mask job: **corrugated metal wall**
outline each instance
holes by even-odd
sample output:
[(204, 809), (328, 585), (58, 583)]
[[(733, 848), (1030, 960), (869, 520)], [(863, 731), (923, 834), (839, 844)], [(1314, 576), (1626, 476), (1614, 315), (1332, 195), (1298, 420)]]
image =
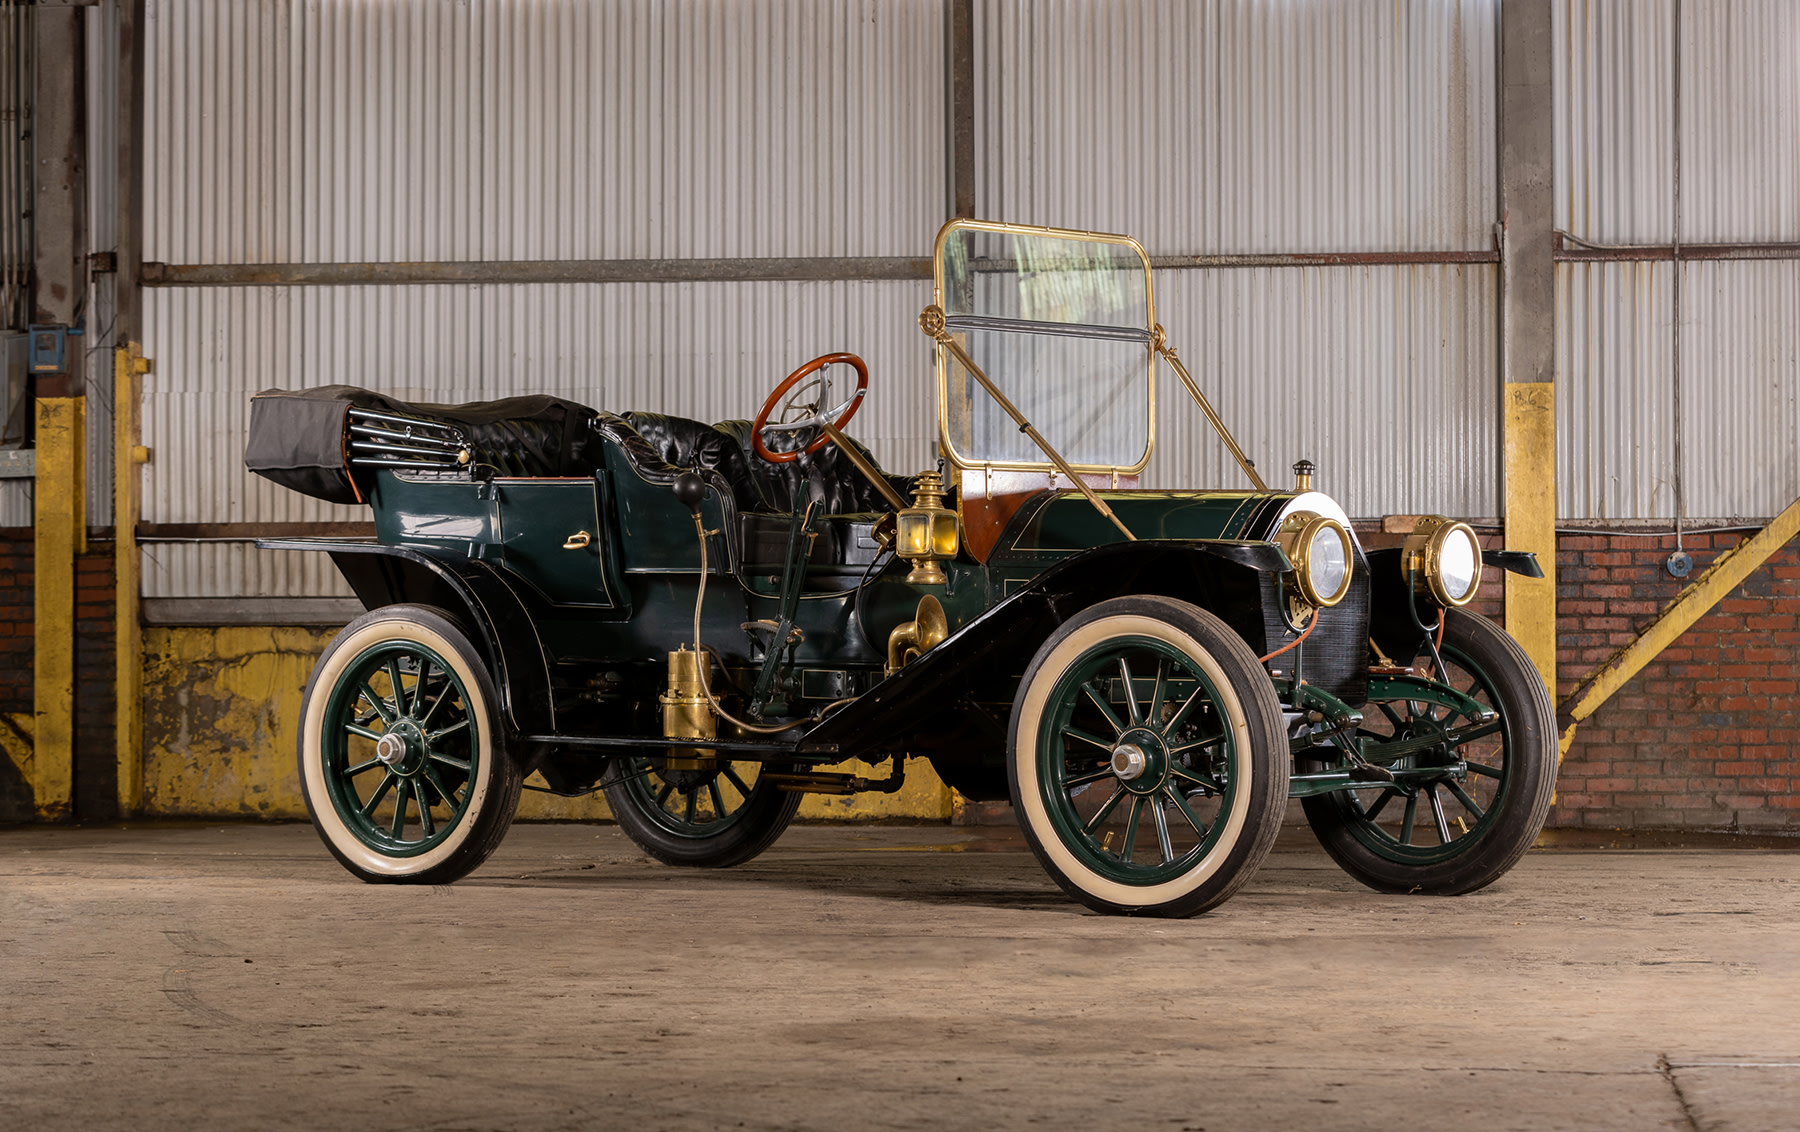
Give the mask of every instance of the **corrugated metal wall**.
[(1496, 211), (1495, 94), (1497, 0), (1435, 2), (1250, 0), (1191, 5), (1177, 0), (1089, 0), (1056, 4), (997, 0), (978, 4), (978, 198), (982, 212), (1006, 220), (1131, 233), (1158, 255), (1234, 252), (1460, 250), (1489, 248)]
[(593, 4), (570, 0), (484, 0), (457, 4), (393, 0), (150, 0), (147, 88), (146, 259), (176, 263), (321, 262), (919, 255), (944, 217), (942, 11), (931, 0), (782, 0)]
[[(1800, 263), (1743, 261), (1564, 264), (1558, 266), (1559, 511), (1564, 518), (1624, 521), (1674, 518), (1674, 326), (1676, 270), (1681, 273), (1682, 474), (1685, 515), (1697, 519), (1767, 518), (1800, 496), (1800, 429), (1795, 429), (1800, 360), (1794, 345)], [(1680, 0), (1681, 225), (1682, 244), (1800, 241), (1800, 6), (1786, 0)], [(1676, 237), (1675, 121), (1676, 0), (1557, 0), (1557, 225), (1578, 238), (1605, 244), (1670, 244)]]

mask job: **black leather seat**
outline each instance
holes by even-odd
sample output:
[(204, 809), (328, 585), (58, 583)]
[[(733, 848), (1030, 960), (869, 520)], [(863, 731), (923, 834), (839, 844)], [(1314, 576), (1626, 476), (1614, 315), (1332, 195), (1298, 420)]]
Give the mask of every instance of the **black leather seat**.
[[(594, 427), (618, 445), (639, 471), (654, 482), (665, 482), (683, 470), (715, 473), (728, 487), (738, 512), (792, 512), (809, 501), (817, 502), (828, 515), (884, 511), (891, 508), (879, 491), (833, 444), (788, 464), (772, 464), (756, 456), (751, 448), (751, 421), (729, 420), (714, 426), (689, 419), (647, 412), (628, 412), (621, 415), (599, 414)], [(905, 480), (888, 477), (905, 495)]]

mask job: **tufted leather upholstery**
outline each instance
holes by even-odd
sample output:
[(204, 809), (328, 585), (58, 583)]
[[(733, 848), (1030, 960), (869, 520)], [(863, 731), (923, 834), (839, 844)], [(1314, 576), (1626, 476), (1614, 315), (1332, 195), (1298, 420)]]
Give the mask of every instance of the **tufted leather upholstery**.
[[(713, 427), (733, 439), (744, 454), (759, 493), (768, 505), (763, 509), (788, 512), (810, 500), (818, 502), (826, 514), (846, 514), (890, 511), (891, 507), (878, 490), (834, 444), (787, 464), (771, 464), (754, 455), (751, 435), (752, 421), (727, 419)], [(909, 483), (904, 477), (886, 476), (905, 499)], [(875, 464), (869, 450), (858, 444), (858, 451)]]
[[(809, 501), (816, 501), (828, 515), (886, 511), (889, 505), (848, 459), (831, 446), (789, 464), (773, 465), (755, 456), (751, 449), (751, 421), (731, 420), (712, 426), (688, 419), (646, 412), (629, 412), (621, 415), (599, 414), (594, 427), (618, 445), (639, 470), (659, 482), (680, 470), (712, 471), (729, 487), (738, 512), (792, 512)], [(905, 494), (905, 480), (888, 477)]]

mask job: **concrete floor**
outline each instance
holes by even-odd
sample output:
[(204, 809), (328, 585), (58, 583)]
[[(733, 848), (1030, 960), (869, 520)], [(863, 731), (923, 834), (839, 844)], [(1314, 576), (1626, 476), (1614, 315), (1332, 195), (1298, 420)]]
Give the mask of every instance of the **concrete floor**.
[(1350, 882), (1299, 833), (1290, 834), (1248, 889), (1215, 913), (1181, 923), (1096, 917), (1062, 898), (1011, 830), (799, 827), (751, 865), (712, 874), (654, 866), (609, 826), (518, 826), (488, 866), (454, 888), (364, 887), (339, 869), (305, 825), (0, 831), (0, 1125), (9, 1128), (705, 1129), (1069, 1128), (1227, 1132), (1239, 1129), (1789, 1129), (1800, 1126), (1800, 853), (1705, 849), (1540, 849), (1493, 889), (1459, 899), (1378, 896)]

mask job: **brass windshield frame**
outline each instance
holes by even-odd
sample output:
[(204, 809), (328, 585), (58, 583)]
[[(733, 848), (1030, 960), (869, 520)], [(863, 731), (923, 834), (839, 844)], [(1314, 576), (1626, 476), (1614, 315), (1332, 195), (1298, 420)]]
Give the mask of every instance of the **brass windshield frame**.
[[(1146, 350), (1146, 442), (1143, 454), (1136, 462), (1127, 465), (1070, 463), (1065, 466), (1083, 475), (1117, 478), (1139, 475), (1149, 463), (1156, 443), (1156, 350), (1154, 344), (1156, 326), (1155, 298), (1149, 255), (1138, 241), (1125, 235), (967, 219), (952, 219), (939, 230), (933, 249), (933, 305), (943, 310), (945, 296), (944, 251), (949, 238), (961, 231), (975, 231), (1109, 244), (1130, 248), (1140, 260), (1144, 275), (1147, 323), (1143, 329), (1152, 339)], [(957, 450), (951, 435), (949, 412), (950, 351), (940, 345), (934, 349), (937, 390), (938, 440), (941, 454), (958, 470), (1045, 472), (1053, 477), (1062, 474), (1053, 461), (1000, 461), (976, 459)]]

